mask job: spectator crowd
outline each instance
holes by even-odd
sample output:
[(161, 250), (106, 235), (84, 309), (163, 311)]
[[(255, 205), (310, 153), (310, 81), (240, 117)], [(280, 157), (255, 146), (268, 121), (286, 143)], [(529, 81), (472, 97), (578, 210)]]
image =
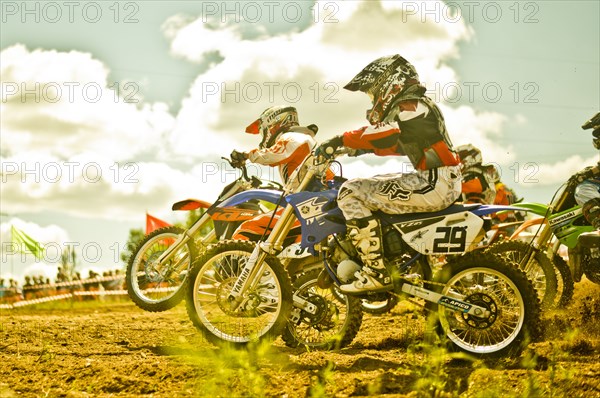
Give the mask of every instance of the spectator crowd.
[[(101, 275), (90, 269), (87, 278), (82, 278), (78, 271), (70, 278), (59, 266), (57, 276), (54, 282), (43, 276), (25, 276), (23, 285), (19, 285), (18, 281), (12, 278), (7, 281), (0, 277), (0, 304), (12, 304), (26, 300), (31, 300), (71, 293), (73, 293), (82, 300), (87, 299), (94, 300), (106, 294), (101, 292), (114, 292), (126, 290), (124, 274), (119, 270), (104, 271)], [(76, 292), (87, 292), (77, 294)]]

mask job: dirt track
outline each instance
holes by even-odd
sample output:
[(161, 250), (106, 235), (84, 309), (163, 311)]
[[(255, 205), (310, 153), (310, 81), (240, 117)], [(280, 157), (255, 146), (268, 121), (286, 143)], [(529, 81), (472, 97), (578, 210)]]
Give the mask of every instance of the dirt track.
[(147, 313), (126, 302), (82, 308), (81, 304), (70, 310), (45, 308), (33, 310), (23, 308), (0, 312), (0, 397), (124, 397), (151, 396), (155, 397), (308, 396), (351, 396), (372, 395), (401, 396), (457, 396), (482, 397), (503, 396), (600, 397), (600, 287), (587, 282), (576, 285), (575, 303), (567, 310), (550, 315), (544, 321), (546, 336), (545, 341), (531, 345), (529, 351), (517, 359), (484, 364), (454, 357), (419, 345), (423, 337), (423, 318), (409, 307), (401, 304), (391, 314), (380, 317), (366, 316), (361, 331), (350, 347), (337, 352), (312, 352), (286, 348), (280, 340), (255, 352), (218, 350), (203, 341), (188, 319), (183, 304), (166, 313)]

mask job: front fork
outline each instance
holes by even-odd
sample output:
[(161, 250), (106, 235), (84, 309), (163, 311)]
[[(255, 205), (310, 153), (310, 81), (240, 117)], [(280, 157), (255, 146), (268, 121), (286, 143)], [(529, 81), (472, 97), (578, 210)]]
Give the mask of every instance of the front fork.
[[(288, 205), (284, 210), (267, 239), (256, 244), (253, 251), (248, 260), (242, 269), (228, 297), (230, 304), (230, 310), (234, 311), (238, 309), (244, 300), (247, 291), (253, 291), (259, 283), (261, 275), (264, 273), (266, 267), (265, 260), (269, 255), (274, 255), (281, 251), (283, 247), (283, 241), (290, 229), (296, 219), (292, 206)], [(316, 306), (299, 297), (294, 294), (294, 305), (303, 309), (311, 313), (316, 313)]]
[[(210, 219), (210, 215), (208, 213), (204, 213), (192, 226), (191, 228), (185, 231), (179, 237), (176, 241), (163, 252), (157, 260), (158, 264), (162, 264), (170, 260), (177, 251), (178, 251), (190, 241), (197, 232)], [(202, 239), (202, 243), (204, 244), (212, 242), (216, 239), (216, 235), (213, 229), (209, 234)]]

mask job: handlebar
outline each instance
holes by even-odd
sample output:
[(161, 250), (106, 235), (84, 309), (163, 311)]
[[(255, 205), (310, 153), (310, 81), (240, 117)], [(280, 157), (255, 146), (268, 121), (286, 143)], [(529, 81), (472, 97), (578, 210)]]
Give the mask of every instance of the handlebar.
[(275, 181), (268, 181), (266, 185), (262, 180), (255, 176), (249, 176), (247, 168), (245, 163), (239, 163), (235, 162), (230, 158), (225, 157), (221, 157), (221, 159), (225, 160), (232, 168), (241, 170), (242, 177), (245, 181), (249, 182), (253, 188), (272, 188), (274, 187), (279, 190), (283, 190), (283, 185)]
[(247, 181), (250, 182), (254, 176), (251, 179), (248, 175), (246, 165), (245, 163), (238, 163), (234, 164), (234, 161), (230, 158), (224, 157), (220, 158), (226, 161), (227, 161), (232, 168), (236, 168), (241, 170), (243, 178)]

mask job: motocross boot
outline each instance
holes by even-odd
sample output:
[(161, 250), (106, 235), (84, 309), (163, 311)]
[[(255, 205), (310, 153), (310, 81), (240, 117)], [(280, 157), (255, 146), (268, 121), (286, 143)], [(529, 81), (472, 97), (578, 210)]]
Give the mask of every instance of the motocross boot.
[(586, 219), (596, 230), (591, 232), (583, 233), (578, 237), (578, 241), (581, 246), (591, 248), (600, 248), (600, 198), (595, 198), (589, 201), (588, 201), (582, 206), (583, 214)]
[(384, 291), (392, 289), (392, 281), (385, 267), (383, 256), (382, 233), (380, 223), (378, 219), (373, 217), (361, 218), (363, 219), (350, 220), (347, 222), (348, 234), (356, 248), (359, 255), (365, 267), (355, 272), (356, 281), (346, 284), (340, 286), (340, 290), (344, 293), (351, 294), (356, 294), (369, 291)]

